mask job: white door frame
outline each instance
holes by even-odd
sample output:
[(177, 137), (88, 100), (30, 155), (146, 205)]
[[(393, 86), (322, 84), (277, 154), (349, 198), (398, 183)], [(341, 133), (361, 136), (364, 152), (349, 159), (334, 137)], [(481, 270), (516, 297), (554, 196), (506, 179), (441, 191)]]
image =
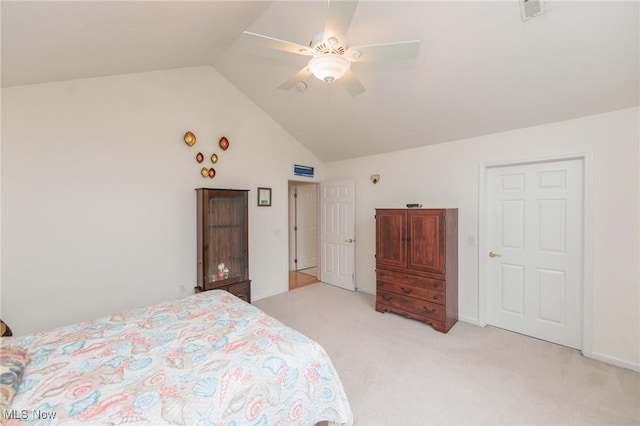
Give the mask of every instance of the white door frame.
[(531, 159), (481, 163), (479, 169), (479, 249), (478, 253), (479, 279), (478, 298), (479, 302), (478, 311), (478, 325), (487, 326), (486, 320), (488, 301), (487, 281), (489, 262), (487, 241), (488, 225), (488, 170), (494, 168), (569, 160), (580, 160), (583, 164), (583, 215), (584, 219), (583, 228), (583, 260), (582, 264), (583, 288), (583, 297), (582, 352), (584, 356), (592, 358), (592, 327), (593, 283), (593, 269), (592, 264), (593, 248), (592, 225), (593, 218), (592, 195), (592, 151), (570, 154)]

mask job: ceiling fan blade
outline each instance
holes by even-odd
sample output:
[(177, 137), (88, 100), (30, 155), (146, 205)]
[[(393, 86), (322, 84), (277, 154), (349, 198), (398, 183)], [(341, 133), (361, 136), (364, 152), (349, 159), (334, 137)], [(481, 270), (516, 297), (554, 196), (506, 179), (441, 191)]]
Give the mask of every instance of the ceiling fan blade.
[(339, 80), (351, 96), (357, 96), (365, 92), (366, 90), (365, 88), (357, 78), (353, 72), (349, 70)]
[(326, 39), (327, 35), (334, 35), (343, 43), (348, 30), (356, 8), (358, 4), (358, 1), (329, 0), (328, 9), (328, 13), (324, 33)]
[(282, 89), (287, 90), (292, 88), (297, 85), (300, 81), (304, 81), (311, 75), (311, 71), (306, 66), (299, 71), (293, 76), (278, 87), (278, 89)]
[(264, 47), (296, 54), (313, 56), (313, 51), (308, 47), (295, 43), (278, 39), (271, 37), (247, 31), (243, 31), (243, 35), (249, 36), (260, 45)]
[(352, 47), (347, 50), (346, 55), (353, 62), (378, 61), (387, 60), (413, 59), (417, 57), (420, 46), (420, 40), (414, 40), (412, 41), (407, 41), (383, 44), (365, 45)]

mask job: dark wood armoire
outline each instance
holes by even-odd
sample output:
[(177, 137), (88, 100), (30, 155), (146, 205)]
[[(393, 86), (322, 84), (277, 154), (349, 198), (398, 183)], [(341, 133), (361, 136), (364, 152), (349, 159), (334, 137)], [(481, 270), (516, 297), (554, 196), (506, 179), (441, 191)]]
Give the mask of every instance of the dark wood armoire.
[(390, 311), (431, 324), (435, 330), (446, 333), (457, 322), (458, 310), (458, 257), (457, 209), (376, 209), (376, 310), (380, 312)]

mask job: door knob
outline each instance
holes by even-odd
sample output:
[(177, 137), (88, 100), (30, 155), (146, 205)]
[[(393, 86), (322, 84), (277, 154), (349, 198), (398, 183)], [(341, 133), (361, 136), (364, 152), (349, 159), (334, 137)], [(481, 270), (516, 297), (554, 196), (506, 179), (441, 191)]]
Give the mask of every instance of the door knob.
[(345, 240), (345, 242), (350, 243), (354, 242), (354, 239), (353, 239), (349, 238), (351, 239)]
[(500, 257), (501, 255), (499, 253), (492, 251), (490, 251), (489, 254), (490, 257)]

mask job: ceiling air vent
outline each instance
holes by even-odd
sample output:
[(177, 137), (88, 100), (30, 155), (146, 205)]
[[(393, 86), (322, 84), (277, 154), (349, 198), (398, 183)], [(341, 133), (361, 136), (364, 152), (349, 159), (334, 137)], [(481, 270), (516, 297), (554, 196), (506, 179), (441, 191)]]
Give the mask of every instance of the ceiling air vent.
[(519, 0), (520, 5), (522, 21), (526, 21), (543, 13), (544, 11), (544, 6), (541, 0)]

